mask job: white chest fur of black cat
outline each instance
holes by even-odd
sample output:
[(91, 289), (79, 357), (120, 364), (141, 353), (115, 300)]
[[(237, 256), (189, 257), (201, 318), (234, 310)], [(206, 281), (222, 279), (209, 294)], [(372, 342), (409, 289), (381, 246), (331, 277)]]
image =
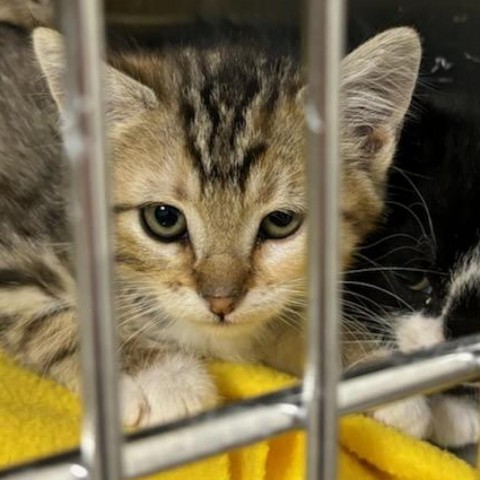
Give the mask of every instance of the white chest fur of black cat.
[[(478, 403), (474, 398), (466, 396), (462, 397), (452, 395), (447, 392), (430, 397), (416, 396), (378, 409), (373, 413), (373, 417), (387, 424), (418, 438), (430, 440), (439, 445), (447, 447), (459, 447), (476, 443), (480, 434), (480, 418), (478, 412)], [(436, 318), (419, 312), (401, 315), (394, 319), (396, 341), (400, 351), (406, 353), (434, 346), (446, 342), (447, 321), (459, 310), (472, 309), (476, 312), (480, 306), (480, 249), (478, 247), (458, 262), (451, 275), (441, 314)]]

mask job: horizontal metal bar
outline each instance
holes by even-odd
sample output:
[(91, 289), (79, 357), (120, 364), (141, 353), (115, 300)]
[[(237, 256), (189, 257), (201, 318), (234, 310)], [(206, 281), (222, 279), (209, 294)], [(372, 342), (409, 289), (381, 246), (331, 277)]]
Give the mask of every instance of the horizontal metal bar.
[[(153, 456), (159, 457), (158, 451), (169, 468), (181, 465), (187, 461), (194, 460), (226, 451), (225, 445), (236, 446), (243, 446), (289, 430), (302, 428), (303, 414), (301, 410), (299, 389), (290, 389), (239, 405), (233, 406), (223, 410), (217, 415), (210, 413), (197, 421), (187, 422), (176, 429), (172, 426), (169, 431), (157, 436), (144, 435), (129, 445), (125, 452), (125, 465), (127, 475), (133, 477), (141, 473), (142, 475), (158, 471), (158, 465), (153, 465), (152, 460)], [(181, 452), (190, 452), (194, 455), (187, 460)]]
[(398, 366), (343, 381), (339, 389), (339, 407), (342, 415), (365, 411), (375, 407), (419, 393), (432, 393), (475, 378), (480, 377), (480, 358), (469, 352), (463, 353), (453, 353), (434, 358), (419, 361), (402, 366)]
[[(205, 414), (195, 418), (131, 435), (124, 447), (124, 458), (126, 474), (131, 478), (170, 468), (270, 437), (276, 434), (305, 427), (305, 412), (302, 406), (300, 386), (220, 409), (218, 412)], [(368, 409), (418, 393), (432, 393), (452, 386), (459, 383), (480, 378), (480, 338), (476, 337), (468, 343), (464, 340), (434, 349), (383, 361), (381, 365), (386, 368), (365, 373), (358, 370), (355, 377), (343, 380), (338, 388), (339, 413), (343, 415)], [(79, 464), (79, 451), (72, 451), (0, 473), (0, 479), (19, 480), (64, 480), (71, 477), (72, 468), (80, 473), (83, 467)]]

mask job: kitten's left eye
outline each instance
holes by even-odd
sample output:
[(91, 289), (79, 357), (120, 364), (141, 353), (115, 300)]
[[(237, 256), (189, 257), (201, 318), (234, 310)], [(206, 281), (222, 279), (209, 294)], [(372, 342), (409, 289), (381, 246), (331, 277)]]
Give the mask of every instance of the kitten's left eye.
[(302, 223), (303, 217), (301, 214), (290, 211), (279, 211), (281, 210), (272, 212), (263, 219), (260, 226), (259, 236), (263, 238), (279, 239), (287, 237), (296, 232)]
[(166, 242), (174, 242), (185, 236), (187, 232), (187, 226), (184, 214), (174, 206), (161, 204), (147, 206), (141, 210), (141, 214), (144, 227), (148, 232), (156, 237), (160, 240)]
[(430, 296), (432, 292), (432, 287), (428, 277), (427, 276), (419, 277), (417, 275), (413, 276), (401, 275), (402, 281), (407, 288), (412, 291), (418, 293), (425, 295)]
[(428, 294), (430, 294), (432, 289), (429, 279), (425, 276), (419, 281), (413, 284), (411, 284), (407, 285), (409, 289), (418, 292), (422, 292)]

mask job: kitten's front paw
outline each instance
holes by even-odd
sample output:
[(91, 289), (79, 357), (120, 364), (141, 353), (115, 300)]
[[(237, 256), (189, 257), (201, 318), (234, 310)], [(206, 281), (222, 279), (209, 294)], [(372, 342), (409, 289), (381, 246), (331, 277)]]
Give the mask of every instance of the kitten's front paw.
[(372, 414), (373, 418), (406, 434), (417, 438), (424, 439), (428, 437), (430, 433), (432, 422), (432, 415), (430, 407), (425, 397), (418, 396), (413, 397), (378, 408)]
[(138, 373), (133, 379), (136, 390), (132, 390), (130, 384), (128, 387), (129, 391), (124, 392), (124, 421), (127, 426), (144, 427), (164, 423), (193, 415), (212, 408), (218, 404), (218, 395), (213, 381), (197, 359), (180, 355), (175, 355), (164, 359), (160, 362)]
[(120, 382), (120, 387), (121, 397), (120, 404), (122, 415), (122, 424), (126, 427), (138, 427), (143, 425), (149, 415), (150, 408), (146, 397), (140, 387), (130, 375), (122, 375)]

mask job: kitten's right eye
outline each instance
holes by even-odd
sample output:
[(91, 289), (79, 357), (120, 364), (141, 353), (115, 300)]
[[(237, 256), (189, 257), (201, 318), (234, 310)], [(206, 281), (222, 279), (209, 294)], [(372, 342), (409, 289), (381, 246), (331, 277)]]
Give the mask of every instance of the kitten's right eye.
[(141, 211), (142, 223), (147, 232), (164, 242), (174, 242), (184, 237), (187, 233), (187, 226), (184, 214), (174, 206), (162, 204), (158, 204), (145, 207)]

